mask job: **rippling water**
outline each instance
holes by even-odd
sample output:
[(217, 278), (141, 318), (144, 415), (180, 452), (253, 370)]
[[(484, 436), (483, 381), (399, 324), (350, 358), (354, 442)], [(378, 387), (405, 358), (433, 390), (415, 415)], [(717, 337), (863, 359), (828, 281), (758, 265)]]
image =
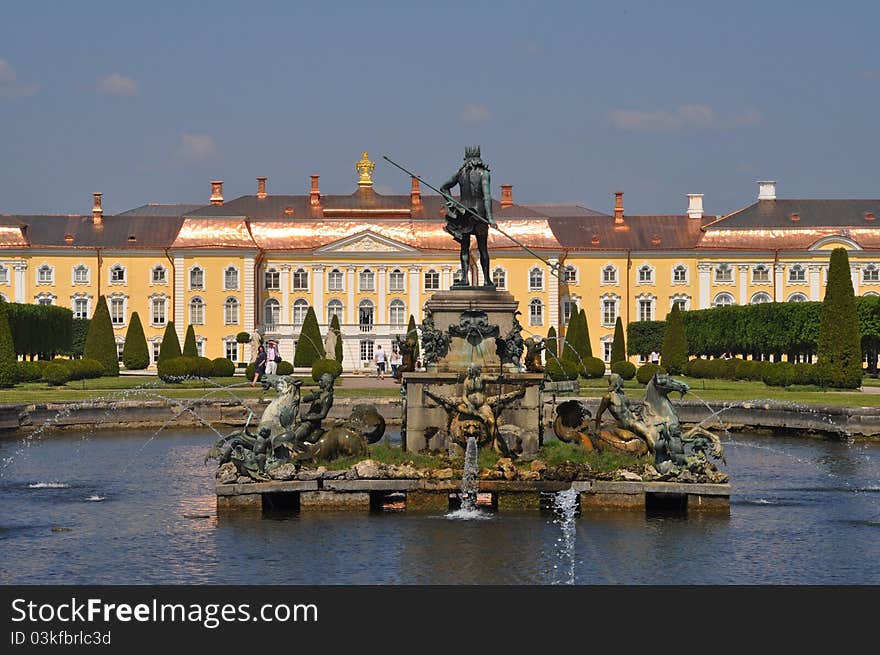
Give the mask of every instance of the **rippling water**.
[[(503, 513), (483, 521), (448, 521), (439, 516), (397, 514), (317, 513), (284, 518), (216, 517), (211, 466), (202, 463), (213, 432), (166, 431), (148, 442), (151, 432), (49, 435), (22, 450), (17, 440), (0, 441), (0, 459), (14, 457), (0, 477), (0, 583), (121, 584), (125, 583), (336, 584), (551, 584), (556, 566), (569, 568), (571, 556), (551, 515)], [(733, 489), (730, 516), (676, 516), (635, 513), (602, 513), (577, 517), (574, 538), (574, 579), (577, 584), (619, 583), (696, 584), (880, 584), (880, 444), (849, 444), (797, 438), (737, 435), (725, 442)], [(143, 446), (136, 463), (128, 459)]]

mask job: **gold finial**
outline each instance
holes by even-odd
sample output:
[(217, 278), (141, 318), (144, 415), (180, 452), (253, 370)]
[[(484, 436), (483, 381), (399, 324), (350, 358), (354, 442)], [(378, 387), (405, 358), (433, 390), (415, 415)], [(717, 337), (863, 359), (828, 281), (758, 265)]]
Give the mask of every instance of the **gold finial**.
[(358, 185), (364, 187), (372, 187), (372, 174), (375, 168), (375, 163), (369, 160), (368, 156), (368, 152), (364, 151), (361, 159), (356, 165), (356, 169), (359, 175)]

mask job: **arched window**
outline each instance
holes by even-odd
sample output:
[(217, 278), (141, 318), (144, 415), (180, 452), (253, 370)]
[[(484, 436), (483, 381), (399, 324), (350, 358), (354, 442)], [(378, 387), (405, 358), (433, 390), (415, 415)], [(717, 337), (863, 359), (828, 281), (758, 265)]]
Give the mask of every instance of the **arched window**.
[(638, 321), (654, 321), (655, 305), (656, 298), (650, 295), (645, 296), (640, 296), (638, 299)]
[(239, 303), (237, 299), (232, 297), (226, 299), (224, 306), (224, 321), (225, 325), (234, 325), (239, 323)]
[(506, 289), (506, 271), (502, 268), (496, 267), (492, 274), (492, 280), (494, 285), (499, 289)]
[(863, 282), (868, 283), (880, 282), (880, 269), (876, 264), (871, 263), (866, 266), (863, 270)]
[(798, 264), (793, 264), (789, 270), (789, 283), (798, 283), (806, 281), (806, 273), (805, 269), (802, 265)]
[(39, 294), (36, 298), (36, 304), (43, 305), (54, 305), (57, 298), (56, 296), (49, 293), (43, 293)]
[(715, 281), (718, 283), (729, 283), (733, 281), (733, 269), (729, 264), (723, 263), (717, 266), (715, 270)]
[(769, 267), (763, 264), (758, 264), (753, 270), (753, 283), (770, 283), (770, 271)]
[(200, 297), (195, 297), (189, 302), (190, 318), (190, 324), (195, 325), (204, 325), (204, 302)]
[(389, 321), (392, 328), (399, 329), (405, 327), (406, 319), (405, 305), (403, 301), (399, 299), (395, 299), (390, 303), (389, 312)]
[(125, 324), (126, 320), (126, 300), (127, 300), (125, 296), (121, 294), (115, 294), (109, 298), (109, 310), (111, 318), (111, 323), (115, 326), (121, 326)]
[(344, 277), (342, 271), (335, 268), (328, 273), (328, 291), (344, 291)]
[(264, 286), (267, 291), (276, 291), (280, 290), (280, 274), (278, 270), (273, 267), (268, 269), (264, 272)]
[(577, 305), (575, 299), (564, 299), (562, 302), (562, 322), (564, 325), (568, 325), (571, 319), (572, 314), (576, 311)]
[(152, 296), (150, 299), (150, 321), (152, 326), (164, 326), (166, 323), (166, 307), (167, 299), (163, 296)]
[(424, 280), (425, 290), (440, 290), (440, 276), (438, 272), (434, 269), (430, 269), (424, 273)]
[(238, 278), (238, 269), (234, 266), (228, 266), (224, 272), (224, 290), (237, 290), (239, 285)]
[(679, 311), (688, 311), (690, 304), (690, 297), (685, 294), (678, 294), (671, 297), (670, 309), (677, 306)]
[(359, 275), (359, 281), (360, 291), (374, 291), (375, 285), (375, 274), (369, 269), (363, 269)]
[(165, 284), (167, 281), (166, 274), (166, 270), (164, 266), (160, 265), (157, 265), (152, 268), (151, 273), (151, 284)]
[(544, 319), (544, 307), (542, 301), (536, 298), (530, 301), (529, 306), (529, 322), (530, 326), (542, 326)]
[(619, 298), (616, 294), (606, 294), (601, 297), (601, 317), (602, 325), (606, 327), (611, 327), (615, 325), (618, 314)]
[(609, 264), (602, 268), (601, 281), (602, 284), (617, 284), (617, 268), (611, 264)]
[(729, 306), (734, 304), (734, 299), (732, 295), (725, 292), (717, 294), (713, 302), (714, 307), (718, 307)]
[(638, 284), (649, 284), (653, 283), (654, 279), (654, 269), (650, 265), (646, 263), (641, 266), (638, 270)]
[(293, 290), (300, 291), (308, 290), (309, 281), (308, 280), (308, 274), (305, 269), (300, 267), (293, 272), (293, 281), (292, 286)]
[(543, 281), (544, 277), (543, 272), (540, 268), (535, 267), (529, 270), (529, 291), (539, 291), (543, 289)]
[(72, 307), (73, 311), (73, 317), (79, 319), (85, 319), (90, 318), (89, 304), (89, 298), (85, 296), (78, 296), (73, 299)]
[(577, 284), (577, 268), (572, 265), (568, 265), (564, 267), (563, 276), (563, 282), (567, 284)]
[(328, 321), (331, 321), (333, 316), (337, 316), (341, 326), (343, 322), (344, 305), (340, 299), (333, 299), (329, 301), (327, 308)]
[(405, 273), (399, 269), (395, 269), (390, 272), (389, 279), (389, 292), (404, 292), (405, 288)]
[(264, 303), (264, 322), (267, 327), (273, 328), (280, 323), (281, 310), (280, 303), (277, 299), (271, 298)]
[(196, 289), (200, 290), (204, 288), (205, 281), (204, 276), (204, 270), (200, 266), (196, 266), (190, 269), (189, 275), (190, 289)]
[(9, 268), (0, 264), (0, 284), (9, 284)]
[(788, 298), (788, 302), (807, 302), (807, 296), (802, 293), (798, 292), (793, 294)]
[(110, 269), (109, 274), (109, 280), (110, 284), (124, 284), (126, 279), (126, 269), (119, 264), (114, 264)]
[(73, 270), (73, 284), (89, 284), (89, 268), (82, 264), (78, 264)]
[(771, 302), (771, 299), (768, 293), (760, 292), (753, 295), (750, 301), (750, 304), (762, 304)]
[(306, 314), (308, 310), (308, 302), (304, 299), (298, 299), (293, 303), (292, 314), (292, 323), (297, 326), (301, 326), (304, 322)]
[(358, 309), (358, 316), (359, 328), (361, 332), (370, 332), (373, 330), (374, 320), (374, 305), (372, 301), (364, 298), (359, 304)]
[(688, 279), (688, 268), (684, 265), (680, 264), (673, 267), (673, 284), (683, 284), (687, 283)]
[(37, 284), (53, 284), (54, 280), (54, 269), (50, 266), (48, 264), (44, 264), (39, 267), (37, 271)]

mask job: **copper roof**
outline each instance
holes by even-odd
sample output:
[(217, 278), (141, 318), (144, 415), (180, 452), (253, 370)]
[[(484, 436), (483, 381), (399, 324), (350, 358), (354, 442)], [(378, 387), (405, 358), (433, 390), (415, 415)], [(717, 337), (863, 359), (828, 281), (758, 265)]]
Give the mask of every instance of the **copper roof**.
[(760, 229), (708, 229), (699, 243), (699, 249), (748, 250), (806, 250), (822, 239), (832, 237), (846, 238), (856, 242), (863, 248), (872, 249), (880, 248), (880, 230), (873, 228), (797, 228), (782, 228)]
[(613, 216), (589, 216), (581, 218), (553, 218), (549, 220), (550, 229), (563, 247), (570, 250), (678, 250), (695, 248), (699, 241), (703, 224), (715, 218), (692, 219), (684, 215), (625, 215), (623, 224), (619, 226), (615, 225)]
[(130, 217), (104, 216), (101, 226), (94, 225), (91, 215), (20, 215), (9, 218), (25, 226), (22, 232), (30, 247), (97, 248), (164, 248), (170, 245), (184, 219), (175, 216), (153, 217), (136, 216)]
[(215, 219), (186, 217), (170, 247), (177, 248), (257, 248), (244, 220), (228, 219)]

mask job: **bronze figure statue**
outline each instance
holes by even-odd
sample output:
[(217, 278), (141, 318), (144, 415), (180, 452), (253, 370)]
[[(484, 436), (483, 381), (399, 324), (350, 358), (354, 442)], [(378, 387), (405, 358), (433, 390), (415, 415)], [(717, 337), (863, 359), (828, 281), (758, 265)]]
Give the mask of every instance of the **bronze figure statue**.
[(432, 314), (429, 310), (426, 310), (424, 320), (422, 324), (423, 361), (426, 365), (437, 362), (448, 354), (450, 343), (449, 335), (441, 331), (436, 329)]
[(440, 187), (441, 194), (449, 198), (452, 187), (458, 185), (460, 190), (460, 202), (446, 200), (446, 229), (460, 245), (461, 277), (452, 287), (469, 287), (470, 242), (472, 234), (476, 239), (485, 286), (494, 288), (489, 265), (488, 240), (488, 228), (496, 226), (492, 213), (492, 205), (489, 169), (481, 159), (479, 146), (470, 146), (465, 149), (464, 163), (458, 171)]
[(530, 336), (525, 341), (525, 367), (527, 372), (534, 373), (540, 373), (544, 372), (544, 367), (541, 360), (541, 352), (546, 349), (544, 338), (534, 336)]
[(524, 341), (522, 337), (522, 327), (518, 320), (517, 315), (522, 312), (516, 311), (513, 316), (511, 329), (502, 337), (496, 338), (496, 352), (500, 360), (502, 365), (507, 364), (513, 366), (518, 370), (520, 369), (524, 346)]

